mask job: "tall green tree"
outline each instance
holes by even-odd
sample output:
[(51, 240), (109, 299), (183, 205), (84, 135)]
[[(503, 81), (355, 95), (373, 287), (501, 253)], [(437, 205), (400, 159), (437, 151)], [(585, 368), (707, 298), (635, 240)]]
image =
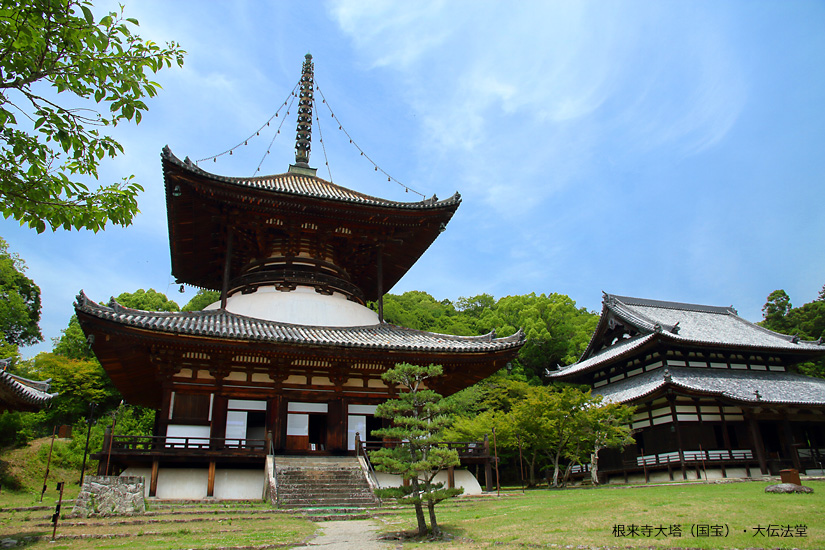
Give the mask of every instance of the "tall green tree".
[(125, 16), (123, 8), (95, 20), (90, 0), (0, 0), (0, 212), (40, 232), (50, 228), (101, 230), (107, 222), (128, 226), (138, 211), (137, 196), (143, 189), (130, 175), (117, 183), (105, 184), (90, 189), (83, 180), (97, 179), (101, 159), (123, 153), (123, 146), (106, 131), (121, 123), (140, 122), (147, 109), (145, 99), (156, 95), (160, 87), (149, 76), (174, 63), (182, 67), (185, 52), (173, 41), (163, 47), (134, 33), (139, 21)]
[(486, 309), (479, 319), (478, 323), (495, 329), (500, 336), (506, 336), (514, 333), (520, 328), (525, 332), (527, 340), (518, 357), (518, 362), (533, 385), (543, 383), (547, 370), (554, 370), (560, 365), (568, 365), (574, 363), (585, 349), (598, 321), (598, 316), (589, 312), (584, 308), (578, 308), (575, 302), (566, 295), (552, 293), (548, 295), (531, 293), (519, 296), (510, 296), (500, 299), (492, 309)]
[(370, 459), (377, 470), (399, 475), (410, 485), (396, 488), (378, 489), (377, 494), (382, 497), (396, 498), (399, 502), (413, 505), (415, 509), (419, 535), (423, 536), (428, 533), (423, 510), (423, 502), (427, 505), (430, 521), (430, 529), (434, 535), (440, 534), (435, 511), (436, 503), (461, 493), (464, 489), (449, 489), (433, 481), (438, 472), (446, 468), (460, 464), (457, 451), (438, 445), (442, 438), (442, 432), (450, 420), (441, 395), (434, 391), (426, 388), (426, 380), (442, 375), (442, 367), (437, 365), (425, 367), (402, 363), (382, 375), (384, 381), (403, 388), (399, 399), (390, 400), (378, 406), (375, 416), (392, 420), (392, 426), (373, 432), (381, 437), (400, 442), (397, 446), (384, 448), (370, 452)]
[(82, 360), (97, 361), (80, 326), (79, 322), (76, 315), (72, 315), (67, 328), (61, 331), (61, 336), (53, 339), (53, 348), (52, 352), (56, 355), (76, 360)]
[[(793, 307), (787, 294), (784, 290), (777, 290), (771, 293), (762, 309), (764, 318), (760, 325), (771, 330), (785, 334), (798, 336), (802, 339), (811, 340), (825, 339), (825, 294), (825, 286), (823, 286), (816, 299), (799, 307)], [(825, 378), (825, 359), (803, 363), (797, 366), (800, 373)]]
[(605, 448), (621, 448), (634, 442), (630, 425), (635, 407), (625, 405), (617, 403), (603, 403), (600, 396), (595, 396), (592, 406), (582, 409), (580, 421), (581, 429), (576, 447), (568, 455), (570, 461), (565, 475), (566, 479), (573, 464), (589, 461), (590, 466), (591, 482), (595, 485), (599, 484), (599, 452)]
[(16, 353), (16, 346), (33, 344), (43, 340), (39, 325), (41, 310), (40, 289), (32, 280), (25, 275), (26, 267), (25, 263), (17, 254), (10, 252), (6, 241), (0, 237), (0, 334), (7, 347), (5, 353)]

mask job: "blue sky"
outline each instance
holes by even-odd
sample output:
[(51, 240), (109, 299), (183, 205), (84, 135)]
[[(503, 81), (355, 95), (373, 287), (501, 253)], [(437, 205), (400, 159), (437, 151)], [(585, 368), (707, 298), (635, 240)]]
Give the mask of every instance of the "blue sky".
[[(299, 78), (304, 54), (314, 56), (316, 81), (328, 103), (318, 105), (311, 160), (320, 175), (346, 187), (393, 200), (417, 200), (363, 159), (330, 116), (328, 105), (360, 147), (394, 178), (427, 196), (461, 193), (464, 201), (446, 231), (392, 291), (423, 290), (440, 299), (488, 293), (497, 297), (534, 292), (566, 294), (588, 309), (600, 310), (601, 291), (647, 298), (736, 307), (743, 317), (758, 322), (767, 294), (783, 287), (797, 306), (812, 300), (825, 282), (825, 206), (825, 2), (640, 2), (529, 2), (437, 1), (223, 2), (141, 0), (127, 3), (126, 15), (140, 19), (140, 36), (160, 42), (176, 39), (189, 52), (183, 69), (164, 70), (156, 77), (163, 87), (140, 125), (115, 129), (127, 153), (104, 164), (100, 180), (110, 182), (132, 173), (145, 188), (134, 225), (100, 232), (37, 233), (0, 219), (0, 233), (29, 265), (28, 275), (42, 287), (44, 344), (21, 350), (27, 356), (48, 349), (73, 312), (72, 303), (80, 288), (97, 300), (140, 288), (155, 288), (183, 305), (196, 291), (180, 293), (171, 275), (160, 154), (167, 143), (178, 157), (205, 158), (227, 150), (255, 132), (283, 103)], [(274, 135), (275, 123), (230, 156), (200, 164), (217, 174), (252, 176)], [(282, 173), (294, 159), (295, 108), (263, 161), (260, 173)], [(327, 159), (318, 140), (318, 125), (323, 136)]]

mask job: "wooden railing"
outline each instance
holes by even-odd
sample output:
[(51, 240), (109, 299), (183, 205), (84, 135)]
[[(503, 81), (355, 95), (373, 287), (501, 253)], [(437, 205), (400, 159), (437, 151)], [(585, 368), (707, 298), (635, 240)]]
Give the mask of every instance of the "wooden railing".
[[(460, 459), (469, 458), (485, 458), (490, 457), (489, 446), (484, 442), (441, 442), (436, 445), (442, 448), (453, 449), (457, 451)], [(360, 441), (356, 436), (356, 454), (360, 456), (368, 456), (367, 452), (383, 448), (392, 448), (403, 444), (403, 442), (395, 441)]]
[(265, 454), (271, 446), (269, 439), (208, 438), (194, 436), (138, 436), (119, 435), (112, 437), (110, 441), (104, 441), (103, 451), (107, 452), (111, 449), (112, 454), (132, 454), (171, 453), (183, 451), (188, 453), (203, 454), (226, 451), (233, 453)]

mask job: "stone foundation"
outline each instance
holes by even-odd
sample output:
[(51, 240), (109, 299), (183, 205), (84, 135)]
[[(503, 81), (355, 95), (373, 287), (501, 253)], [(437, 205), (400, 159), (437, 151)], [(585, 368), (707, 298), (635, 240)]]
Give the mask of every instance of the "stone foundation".
[(145, 510), (145, 503), (144, 499), (145, 483), (144, 477), (132, 476), (85, 476), (83, 486), (76, 500), (71, 515), (75, 517), (129, 515), (142, 514)]

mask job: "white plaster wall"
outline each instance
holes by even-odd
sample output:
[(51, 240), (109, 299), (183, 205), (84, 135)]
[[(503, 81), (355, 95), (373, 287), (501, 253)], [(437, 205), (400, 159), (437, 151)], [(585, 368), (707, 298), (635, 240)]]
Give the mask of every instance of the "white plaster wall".
[[(206, 498), (208, 485), (208, 468), (160, 468), (158, 474), (157, 499), (168, 499), (195, 500)], [(244, 470), (222, 469), (216, 469), (215, 479), (214, 498), (221, 500), (259, 500), (263, 498), (264, 480), (264, 470)], [(145, 497), (149, 496), (151, 476), (151, 468), (127, 468), (120, 476), (142, 476), (145, 480)]]
[[(263, 287), (250, 294), (234, 294), (227, 299), (227, 310), (234, 313), (260, 319), (303, 325), (318, 326), (362, 326), (379, 324), (377, 313), (355, 302), (347, 300), (345, 296), (337, 293), (327, 296), (317, 293), (314, 288), (299, 286), (294, 291), (282, 292), (272, 287)], [(220, 301), (206, 306), (206, 310), (219, 309)]]
[[(700, 468), (700, 478), (697, 478), (695, 468), (689, 468), (687, 471), (687, 481), (705, 480), (706, 476), (708, 480), (734, 479), (745, 478), (748, 476), (745, 468), (737, 468), (727, 467), (725, 479), (720, 468), (709, 468), (703, 472)], [(663, 471), (649, 472), (649, 483), (663, 483), (671, 481), (667, 471)], [(636, 474), (628, 475), (628, 483), (633, 484), (645, 484), (644, 474)], [(624, 484), (624, 478), (619, 474), (610, 476), (609, 484)], [(684, 481), (680, 468), (674, 467), (673, 476), (673, 481), (676, 482)], [(751, 467), (751, 478), (759, 478), (763, 477), (758, 467)]]
[[(456, 487), (464, 487), (464, 495), (478, 495), (483, 493), (481, 486), (473, 475), (468, 470), (460, 469), (454, 470), (455, 478), (455, 483)], [(376, 472), (375, 474), (376, 480), (380, 488), (397, 487), (401, 485), (402, 481), (400, 476), (391, 474)], [(446, 470), (438, 473), (434, 480), (436, 483), (443, 482), (446, 488), (448, 479)]]
[(263, 498), (265, 478), (265, 473), (263, 469), (259, 470), (241, 470), (217, 469), (215, 475), (214, 498), (222, 500), (258, 500)]

